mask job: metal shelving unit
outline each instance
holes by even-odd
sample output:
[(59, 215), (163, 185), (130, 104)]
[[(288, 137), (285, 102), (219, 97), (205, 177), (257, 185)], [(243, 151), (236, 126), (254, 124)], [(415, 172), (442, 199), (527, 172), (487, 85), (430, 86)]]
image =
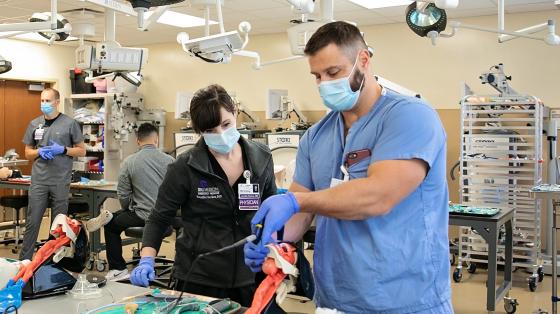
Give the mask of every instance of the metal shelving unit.
[[(460, 199), (462, 204), (483, 207), (510, 208), (515, 209), (514, 222), (514, 249), (513, 253), (514, 267), (526, 268), (532, 274), (528, 279), (530, 291), (535, 291), (538, 281), (542, 281), (541, 244), (541, 201), (531, 198), (527, 191), (542, 182), (543, 168), (543, 122), (544, 106), (533, 96), (466, 96), (461, 103), (461, 138), (462, 142), (460, 154), (461, 175), (460, 182)], [(458, 272), (460, 273), (463, 261), (467, 263), (469, 273), (476, 271), (477, 264), (488, 264), (488, 246), (481, 236), (468, 227), (460, 227)], [(503, 244), (498, 246), (498, 264), (503, 265)], [(505, 239), (499, 238), (499, 244)]]
[[(73, 94), (65, 100), (65, 113), (71, 116), (74, 116), (75, 111), (86, 106), (89, 103), (96, 103), (100, 108), (104, 107), (103, 122), (93, 121), (95, 122), (83, 121), (79, 122), (83, 131), (85, 127), (89, 126), (97, 135), (96, 142), (103, 142), (103, 148), (94, 148), (90, 146), (86, 146), (86, 157), (96, 157), (103, 161), (104, 167), (104, 171), (88, 170), (76, 170), (80, 175), (95, 180), (103, 179), (107, 181), (117, 181), (120, 164), (125, 157), (135, 152), (137, 149), (134, 133), (127, 129), (125, 133), (131, 133), (127, 140), (123, 140), (123, 129), (136, 125), (138, 113), (144, 108), (144, 102), (142, 94), (132, 93), (96, 93), (92, 94)], [(97, 129), (103, 127), (103, 132)]]

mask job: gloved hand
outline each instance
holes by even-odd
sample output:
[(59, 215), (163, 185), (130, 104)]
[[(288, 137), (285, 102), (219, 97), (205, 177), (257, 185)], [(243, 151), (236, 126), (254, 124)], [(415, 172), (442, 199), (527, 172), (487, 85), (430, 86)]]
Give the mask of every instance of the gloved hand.
[(252, 272), (257, 272), (261, 271), (262, 265), (268, 253), (269, 249), (266, 247), (262, 247), (251, 242), (247, 242), (244, 246), (244, 260), (246, 265), (250, 268)]
[(16, 282), (10, 279), (7, 285), (4, 289), (0, 290), (0, 312), (2, 313), (6, 312), (7, 313), (14, 311), (20, 307), (22, 303), (22, 289), (25, 284), (21, 278)]
[(281, 229), (290, 218), (300, 210), (300, 207), (293, 193), (289, 192), (285, 194), (272, 196), (265, 200), (251, 221), (253, 227), (265, 220), (266, 222), (263, 227), (261, 240), (259, 244), (262, 250), (266, 244), (273, 242), (272, 235), (275, 232)]
[(46, 160), (51, 160), (54, 158), (52, 152), (51, 153), (51, 148), (50, 146), (46, 146), (38, 149), (39, 156), (43, 159)]
[(149, 286), (149, 281), (153, 281), (155, 278), (155, 272), (154, 268), (155, 264), (155, 257), (142, 257), (137, 267), (131, 272), (130, 280), (133, 285), (147, 287)]
[(65, 147), (51, 140), (49, 140), (49, 145), (51, 152), (53, 156), (59, 155), (64, 153)]

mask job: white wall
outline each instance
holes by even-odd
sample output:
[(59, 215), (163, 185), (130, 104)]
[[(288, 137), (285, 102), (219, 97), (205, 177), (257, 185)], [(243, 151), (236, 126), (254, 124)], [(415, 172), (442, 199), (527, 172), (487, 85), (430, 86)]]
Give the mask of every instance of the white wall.
[(49, 47), (47, 44), (16, 40), (2, 39), (0, 42), (0, 54), (7, 60), (12, 62), (12, 70), (4, 74), (0, 75), (0, 79), (26, 80), (33, 81), (54, 82), (53, 87), (59, 90), (63, 97), (71, 94), (71, 89), (68, 70), (74, 67), (74, 53), (75, 47), (55, 45)]
[[(460, 81), (467, 81), (479, 93), (495, 93), (490, 88), (480, 85), (478, 75), (500, 61), (506, 65), (507, 74), (513, 76), (512, 86), (520, 92), (537, 95), (549, 106), (560, 107), (560, 47), (550, 47), (543, 42), (527, 39), (519, 39), (499, 45), (495, 34), (461, 30), (454, 38), (441, 40), (434, 48), (427, 39), (418, 37), (404, 24), (387, 25), (363, 27), (366, 40), (375, 50), (372, 71), (413, 90), (420, 92), (437, 108), (458, 108)], [(303, 110), (323, 110), (313, 77), (309, 74), (306, 60), (269, 66), (257, 72), (251, 68), (252, 59), (235, 56), (230, 64), (208, 64), (184, 54), (177, 43), (148, 46), (150, 53), (149, 62), (144, 71), (146, 79), (140, 89), (145, 95), (149, 106), (174, 111), (176, 91), (193, 91), (210, 83), (218, 83), (237, 93), (238, 98), (254, 111), (265, 110), (267, 88), (288, 89), (290, 95)], [(251, 36), (248, 49), (260, 52), (264, 61), (290, 56), (287, 35), (282, 34)], [(506, 15), (506, 28), (512, 30), (543, 22), (550, 17), (560, 21), (560, 10)], [(497, 16), (462, 19), (464, 23), (496, 27)]]

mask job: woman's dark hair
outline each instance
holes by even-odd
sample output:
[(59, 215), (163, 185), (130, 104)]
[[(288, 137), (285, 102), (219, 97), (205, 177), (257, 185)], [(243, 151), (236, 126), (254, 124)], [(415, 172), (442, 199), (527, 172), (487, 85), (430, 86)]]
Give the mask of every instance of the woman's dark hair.
[(193, 97), (190, 104), (190, 112), (192, 128), (195, 132), (200, 134), (207, 130), (214, 128), (221, 124), (221, 117), (220, 110), (223, 108), (234, 115), (237, 109), (235, 104), (230, 96), (222, 86), (214, 84), (201, 89), (196, 92)]

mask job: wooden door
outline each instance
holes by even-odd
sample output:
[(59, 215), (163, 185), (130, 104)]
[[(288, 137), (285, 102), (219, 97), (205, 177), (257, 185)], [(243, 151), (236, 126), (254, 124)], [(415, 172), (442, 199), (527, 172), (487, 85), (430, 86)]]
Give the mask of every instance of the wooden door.
[[(3, 116), (3, 126), (2, 130), (3, 136), (2, 155), (7, 149), (15, 148), (21, 159), (25, 159), (25, 146), (22, 141), (28, 125), (31, 121), (42, 114), (40, 110), (40, 98), (41, 92), (37, 91), (29, 91), (27, 82), (21, 81), (5, 81), (3, 90), (4, 96), (3, 107), (4, 105)], [(21, 167), (22, 172), (27, 175), (31, 174), (31, 160), (29, 165)], [(0, 104), (2, 102), (0, 97)]]
[(0, 80), (0, 151), (1, 149), (0, 154), (4, 154), (4, 148), (5, 126), (5, 118), (4, 111), (5, 103), (5, 89), (6, 81), (4, 80)]

